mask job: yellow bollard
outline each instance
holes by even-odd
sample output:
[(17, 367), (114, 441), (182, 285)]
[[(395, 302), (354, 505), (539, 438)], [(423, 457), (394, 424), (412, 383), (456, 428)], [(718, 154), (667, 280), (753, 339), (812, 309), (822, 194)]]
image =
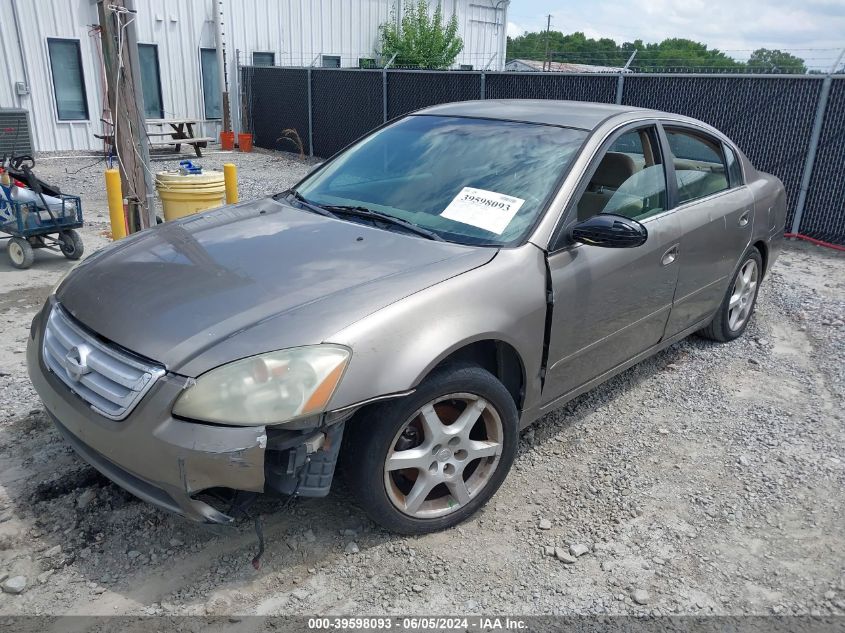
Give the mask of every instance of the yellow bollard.
[(107, 195), (112, 236), (113, 240), (118, 240), (124, 238), (127, 234), (121, 186), (121, 181), (119, 170), (115, 169), (106, 169), (105, 176)]
[(226, 201), (227, 204), (233, 204), (237, 203), (239, 199), (237, 179), (237, 169), (236, 165), (227, 162), (223, 167), (224, 174)]

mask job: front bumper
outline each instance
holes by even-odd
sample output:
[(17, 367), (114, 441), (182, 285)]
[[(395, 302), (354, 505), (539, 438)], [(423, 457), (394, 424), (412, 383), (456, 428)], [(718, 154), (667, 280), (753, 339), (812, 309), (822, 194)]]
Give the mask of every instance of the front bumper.
[(168, 374), (162, 377), (125, 420), (114, 421), (99, 415), (55, 377), (44, 364), (41, 351), (44, 326), (38, 325), (28, 340), (27, 363), (31, 381), (58, 429), (80, 456), (107, 477), (139, 498), (195, 521), (210, 523), (231, 523), (233, 518), (194, 498), (199, 492), (212, 488), (224, 488), (252, 492), (265, 492), (265, 453), (267, 438), (265, 427), (229, 427), (192, 423), (173, 418), (170, 414), (172, 404), (185, 385), (185, 379)]

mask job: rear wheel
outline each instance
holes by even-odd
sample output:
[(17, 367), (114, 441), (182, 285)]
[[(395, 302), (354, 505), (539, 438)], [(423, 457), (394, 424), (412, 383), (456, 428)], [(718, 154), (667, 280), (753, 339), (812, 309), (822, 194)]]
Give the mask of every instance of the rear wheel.
[(710, 325), (701, 331), (702, 335), (713, 340), (724, 342), (736, 339), (744, 333), (755, 307), (760, 282), (762, 275), (762, 258), (757, 248), (752, 248), (746, 255), (739, 267), (733, 279), (718, 311)]
[(25, 269), (30, 267), (34, 261), (34, 252), (29, 242), (22, 238), (14, 237), (9, 240), (7, 248), (8, 255), (13, 266), (19, 269)]
[(76, 230), (70, 229), (61, 232), (59, 242), (61, 251), (68, 260), (76, 260), (80, 259), (84, 251), (84, 247), (81, 236)]
[(393, 531), (408, 534), (420, 534), (445, 529), (463, 521), (490, 499), (505, 478), (515, 457), (518, 439), (516, 407), (507, 389), (488, 371), (471, 365), (444, 369), (431, 376), (410, 396), (372, 407), (347, 427), (349, 443), (344, 457), (353, 491), (362, 506), (374, 521)]

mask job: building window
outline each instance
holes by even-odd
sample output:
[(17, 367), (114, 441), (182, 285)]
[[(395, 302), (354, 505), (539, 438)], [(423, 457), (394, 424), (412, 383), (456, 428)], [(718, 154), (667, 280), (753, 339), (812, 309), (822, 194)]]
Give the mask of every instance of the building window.
[(164, 113), (160, 77), (159, 61), (157, 49), (157, 45), (151, 44), (138, 44), (139, 63), (144, 104), (144, 114), (146, 118), (159, 119), (164, 118)]
[(358, 63), (359, 68), (366, 69), (370, 69), (377, 68), (377, 61), (373, 58), (359, 58)]
[(253, 66), (274, 66), (275, 58), (274, 52), (253, 52), (252, 57), (252, 62)]
[(210, 48), (201, 48), (201, 70), (205, 119), (222, 119), (222, 95), (219, 77), (217, 54), (216, 49)]
[(473, 69), (473, 65), (469, 64), (461, 64), (460, 66), (460, 70), (463, 71), (472, 71)]
[(48, 48), (58, 119), (65, 121), (85, 120), (89, 118), (86, 93), (82, 66), (80, 44), (79, 40), (48, 38)]
[(340, 56), (328, 55), (322, 55), (322, 66), (326, 68), (341, 68), (341, 60)]

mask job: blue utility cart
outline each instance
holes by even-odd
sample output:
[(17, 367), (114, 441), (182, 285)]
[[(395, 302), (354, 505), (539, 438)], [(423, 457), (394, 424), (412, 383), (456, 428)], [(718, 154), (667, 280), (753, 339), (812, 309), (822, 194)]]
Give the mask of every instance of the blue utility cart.
[(84, 248), (81, 237), (76, 229), (83, 227), (81, 201), (78, 196), (58, 194), (50, 198), (61, 200), (60, 204), (51, 202), (46, 208), (43, 203), (34, 201), (20, 202), (8, 199), (0, 193), (0, 234), (0, 239), (8, 239), (7, 252), (13, 266), (22, 269), (28, 268), (34, 261), (34, 249), (43, 248), (61, 252), (67, 259), (76, 260), (82, 256)]

